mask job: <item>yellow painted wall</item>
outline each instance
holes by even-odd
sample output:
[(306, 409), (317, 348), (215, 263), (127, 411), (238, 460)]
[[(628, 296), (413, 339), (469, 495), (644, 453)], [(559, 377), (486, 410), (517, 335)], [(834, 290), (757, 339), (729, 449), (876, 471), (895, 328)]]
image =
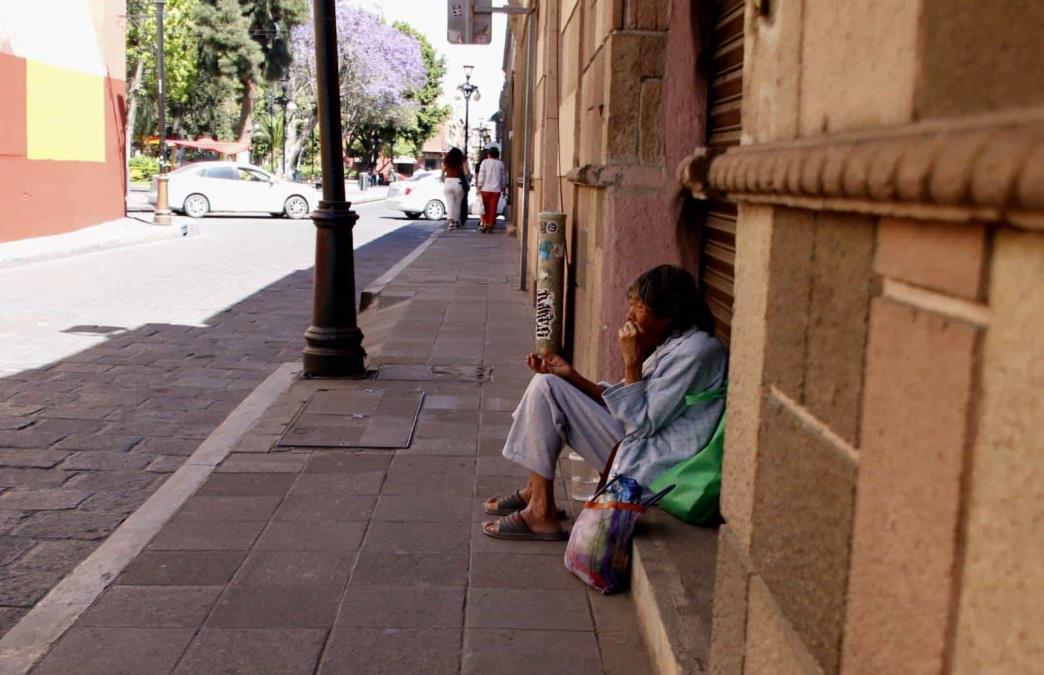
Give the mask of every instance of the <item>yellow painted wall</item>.
[(32, 160), (52, 160), (104, 162), (105, 158), (104, 78), (29, 60), (27, 64), (26, 100), (27, 116), (27, 157)]

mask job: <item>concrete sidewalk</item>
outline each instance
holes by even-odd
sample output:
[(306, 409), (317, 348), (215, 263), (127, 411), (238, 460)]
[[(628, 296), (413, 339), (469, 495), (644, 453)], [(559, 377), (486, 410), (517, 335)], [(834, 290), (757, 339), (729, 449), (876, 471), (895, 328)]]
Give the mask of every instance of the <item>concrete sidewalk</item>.
[[(374, 308), (361, 315), (374, 376), (363, 381), (285, 379), (285, 385), (262, 385), (275, 392), (241, 430), (231, 418), (210, 437), (158, 493), (101, 548), (42, 604), (55, 613), (35, 610), (3, 640), (6, 648), (18, 643), (22, 654), (47, 650), (33, 673), (373, 673), (402, 675), (547, 673), (640, 675), (650, 670), (629, 594), (605, 598), (590, 592), (562, 567), (563, 543), (500, 542), (481, 535), (482, 498), (520, 488), (525, 474), (499, 456), (512, 410), (530, 377), (522, 359), (531, 348), (529, 297), (516, 289), (517, 240), (462, 231), (443, 234), (384, 288)], [(276, 444), (294, 419), (299, 430), (286, 438), (317, 438), (335, 431), (346, 442), (377, 447), (407, 431), (419, 402), (421, 410), (406, 449), (284, 447)], [(58, 619), (62, 608), (91, 603), (73, 577), (93, 574), (106, 589), (83, 614)], [(54, 645), (27, 644), (55, 628), (73, 625)], [(253, 396), (239, 408), (257, 407), (263, 396)], [(154, 513), (176, 514), (152, 521)]]

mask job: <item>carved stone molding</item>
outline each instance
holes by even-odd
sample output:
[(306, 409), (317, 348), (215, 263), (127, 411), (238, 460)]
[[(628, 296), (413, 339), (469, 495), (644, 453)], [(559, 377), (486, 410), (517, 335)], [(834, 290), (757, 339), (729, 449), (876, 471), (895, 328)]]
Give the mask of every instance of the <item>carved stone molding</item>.
[(649, 166), (625, 164), (587, 164), (572, 168), (565, 176), (568, 181), (584, 187), (603, 188), (612, 188), (617, 187), (643, 189), (661, 189), (665, 183), (665, 177), (662, 168)]
[(1044, 229), (1044, 108), (946, 122), (916, 125), (880, 132), (738, 147), (711, 159), (707, 168), (700, 152), (692, 156), (679, 168), (679, 176), (696, 197), (706, 197), (705, 192), (721, 193), (736, 201), (788, 205), (803, 208), (861, 212), (956, 221), (977, 220), (1008, 223), (1027, 228)]

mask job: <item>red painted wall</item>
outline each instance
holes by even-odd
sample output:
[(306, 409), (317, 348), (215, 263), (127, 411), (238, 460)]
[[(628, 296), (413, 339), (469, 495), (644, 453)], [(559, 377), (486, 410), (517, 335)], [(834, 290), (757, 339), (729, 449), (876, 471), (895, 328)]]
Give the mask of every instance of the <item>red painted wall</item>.
[(125, 147), (123, 135), (125, 115), (125, 83), (121, 80), (106, 79), (105, 143), (106, 147), (106, 162), (39, 161), (26, 159), (26, 119), (25, 102), (26, 68), (24, 59), (0, 53), (0, 124), (0, 242), (64, 233), (123, 217), (125, 213)]
[(648, 181), (639, 177), (644, 169), (633, 169), (634, 181), (623, 178), (620, 188), (610, 190), (605, 217), (608, 236), (607, 259), (601, 282), (606, 290), (602, 312), (603, 321), (609, 328), (601, 333), (602, 338), (600, 371), (610, 377), (618, 377), (623, 368), (617, 341), (617, 327), (623, 323), (627, 309), (625, 298), (626, 289), (637, 276), (649, 268), (662, 264), (680, 264), (696, 274), (698, 261), (694, 256), (696, 223), (682, 209), (684, 190), (674, 175), (678, 164), (704, 142), (707, 110), (706, 80), (699, 71), (697, 60), (703, 46), (691, 0), (672, 0), (670, 27), (667, 36), (662, 123), (664, 182), (660, 189), (626, 189), (627, 184)]

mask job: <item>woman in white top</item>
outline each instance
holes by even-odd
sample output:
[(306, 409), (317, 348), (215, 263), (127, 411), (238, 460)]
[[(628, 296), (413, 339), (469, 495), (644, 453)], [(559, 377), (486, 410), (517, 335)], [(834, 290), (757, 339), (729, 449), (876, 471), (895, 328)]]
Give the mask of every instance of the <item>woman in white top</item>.
[(478, 171), (477, 184), (483, 204), (484, 209), (478, 232), (492, 233), (498, 209), (500, 196), (506, 188), (506, 171), (504, 163), (499, 159), (499, 150), (495, 147), (489, 147), (488, 152), (488, 157), (482, 161)]
[(463, 183), (467, 173), (467, 168), (463, 153), (460, 149), (454, 147), (447, 152), (443, 160), (442, 177), (447, 213), (448, 229), (459, 229), (461, 222), (461, 204), (464, 193)]

